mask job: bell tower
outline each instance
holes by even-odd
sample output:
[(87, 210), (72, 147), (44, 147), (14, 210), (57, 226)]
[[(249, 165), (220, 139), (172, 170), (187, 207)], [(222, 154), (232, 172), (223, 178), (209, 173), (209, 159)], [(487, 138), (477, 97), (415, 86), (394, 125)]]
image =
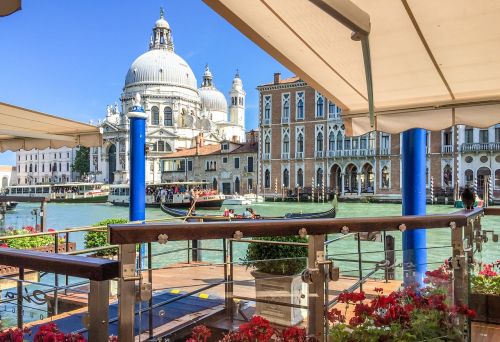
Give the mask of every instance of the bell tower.
[(229, 114), (230, 116), (229, 121), (234, 124), (241, 126), (244, 132), (245, 120), (245, 97), (246, 93), (243, 88), (242, 79), (241, 81), (239, 73), (237, 69), (234, 79), (233, 77), (232, 89), (229, 93), (231, 103), (229, 109)]

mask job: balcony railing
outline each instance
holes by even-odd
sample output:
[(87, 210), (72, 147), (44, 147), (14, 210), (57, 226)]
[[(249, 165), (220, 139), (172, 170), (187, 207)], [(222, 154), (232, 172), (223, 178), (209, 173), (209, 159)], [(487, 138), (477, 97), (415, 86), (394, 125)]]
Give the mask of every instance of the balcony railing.
[(453, 146), (451, 145), (443, 145), (441, 149), (441, 153), (452, 153), (453, 151)]
[(271, 125), (271, 119), (269, 118), (265, 118), (263, 121), (263, 125), (267, 126)]
[(290, 124), (290, 117), (288, 117), (282, 116), (281, 119), (281, 124)]
[(263, 153), (263, 160), (270, 160), (271, 158), (271, 153)]
[(489, 143), (463, 143), (461, 146), (461, 151), (464, 152), (488, 151), (500, 151), (500, 143), (498, 142), (491, 142)]
[(296, 152), (296, 159), (303, 159), (304, 157), (304, 152)]
[[(145, 243), (149, 245), (156, 243), (178, 245), (181, 241), (222, 240), (222, 249), (216, 251), (223, 253), (222, 262), (207, 262), (211, 281), (209, 285), (202, 282), (198, 286), (206, 291), (217, 286), (224, 287), (225, 298), (223, 303), (229, 322), (240, 318), (242, 307), (232, 299), (239, 299), (249, 303), (255, 302), (259, 304), (301, 309), (307, 309), (307, 333), (326, 342), (325, 330), (328, 326), (325, 312), (338, 302), (338, 289), (333, 286), (343, 268), (338, 268), (339, 263), (347, 268), (339, 276), (350, 279), (347, 291), (373, 287), (369, 282), (378, 272), (390, 282), (397, 268), (401, 266), (401, 261), (396, 261), (396, 246), (380, 251), (361, 252), (360, 239), (372, 239), (393, 231), (407, 231), (424, 228), (429, 231), (440, 228), (450, 227), (450, 242), (443, 246), (439, 246), (440, 250), (447, 250), (446, 257), (451, 257), (452, 271), (452, 303), (466, 303), (468, 296), (468, 281), (473, 248), (477, 248), (486, 239), (477, 239), (485, 234), (479, 222), (484, 209), (456, 213), (424, 216), (407, 216), (324, 219), (302, 219), (281, 221), (263, 220), (228, 222), (210, 222), (110, 225), (110, 243), (120, 245), (122, 265), (136, 266), (136, 244)], [(307, 302), (286, 303), (266, 291), (266, 297), (252, 297), (251, 291), (241, 292), (243, 284), (254, 281), (241, 276), (243, 269), (248, 266), (248, 260), (242, 261), (234, 257), (235, 244), (284, 244), (302, 248), (307, 247), (308, 261), (301, 278), (310, 287), (302, 296), (309, 294)], [(120, 282), (120, 341), (131, 341), (134, 337), (133, 311), (135, 302), (132, 283), (123, 276)], [(255, 239), (260, 237), (308, 235), (308, 243), (265, 241)], [(337, 241), (357, 237), (358, 251), (339, 251), (331, 245)], [(199, 278), (202, 267), (194, 265), (186, 265), (187, 271)], [(299, 259), (286, 257), (282, 259), (259, 259), (258, 264)], [(274, 281), (273, 286), (282, 286), (282, 276), (268, 276), (270, 281)], [(157, 304), (147, 303), (143, 307), (144, 313), (157, 309)], [(426, 264), (439, 266), (442, 262), (442, 256), (429, 260)], [(183, 268), (174, 267), (169, 274), (175, 278)], [(215, 272), (218, 268), (221, 279), (219, 283)], [(326, 239), (327, 234), (340, 234), (333, 237)], [(378, 259), (374, 253), (379, 253), (383, 260)], [(133, 274), (139, 274), (140, 270), (133, 269)], [(409, 269), (406, 273), (411, 274), (415, 270)], [(299, 288), (306, 285), (299, 282)], [(197, 245), (197, 250), (204, 250)], [(154, 269), (161, 270), (161, 266)]]
[(388, 148), (380, 148), (380, 155), (389, 155), (390, 153), (390, 149)]
[(281, 158), (282, 160), (286, 160), (290, 159), (290, 153), (286, 152), (288, 153), (283, 153), (281, 154)]
[(315, 151), (315, 158), (323, 158), (324, 152), (322, 151)]

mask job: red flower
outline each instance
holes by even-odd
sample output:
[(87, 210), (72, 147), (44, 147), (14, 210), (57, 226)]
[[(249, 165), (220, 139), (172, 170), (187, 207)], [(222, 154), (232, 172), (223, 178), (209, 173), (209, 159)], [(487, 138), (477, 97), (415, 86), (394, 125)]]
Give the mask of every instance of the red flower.
[(345, 317), (346, 316), (342, 315), (341, 311), (335, 308), (332, 308), (328, 313), (328, 317), (329, 321), (333, 323), (337, 322), (344, 323), (345, 321)]
[(51, 228), (50, 229), (49, 227), (48, 232), (55, 232), (55, 230)]
[(383, 291), (383, 288), (380, 288), (376, 287), (375, 289), (374, 287), (374, 291), (378, 293), (383, 293), (384, 289)]
[(286, 342), (304, 342), (307, 340), (305, 328), (293, 327), (287, 327), (289, 328), (285, 328), (282, 332), (283, 341)]
[(209, 328), (208, 328), (204, 325), (198, 325), (193, 328), (191, 338), (187, 341), (196, 342), (206, 342), (207, 340), (212, 334)]
[(2, 243), (1, 245), (0, 243), (0, 248), (8, 248), (9, 247), (7, 243)]
[(274, 329), (270, 325), (269, 321), (262, 317), (258, 316), (254, 316), (249, 322), (241, 325), (239, 329), (239, 333), (246, 338), (251, 341), (268, 342), (274, 333)]
[(338, 302), (341, 303), (353, 303), (360, 302), (366, 299), (364, 292), (342, 292), (338, 297)]

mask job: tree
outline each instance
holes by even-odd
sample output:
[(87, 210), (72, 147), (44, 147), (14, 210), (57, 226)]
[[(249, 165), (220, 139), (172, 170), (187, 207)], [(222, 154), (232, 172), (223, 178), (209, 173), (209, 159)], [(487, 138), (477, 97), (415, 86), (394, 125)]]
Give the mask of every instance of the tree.
[(72, 171), (74, 172), (78, 172), (80, 176), (80, 177), (84, 177), (90, 170), (90, 149), (87, 147), (81, 146), (77, 152), (76, 153), (75, 159), (73, 164), (72, 165)]

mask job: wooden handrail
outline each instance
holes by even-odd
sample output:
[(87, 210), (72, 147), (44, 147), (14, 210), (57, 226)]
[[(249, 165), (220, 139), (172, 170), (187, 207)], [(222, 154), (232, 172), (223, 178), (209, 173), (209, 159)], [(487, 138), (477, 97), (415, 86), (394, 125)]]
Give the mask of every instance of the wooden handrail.
[(167, 241), (176, 241), (198, 239), (210, 239), (233, 238), (236, 231), (242, 232), (243, 237), (286, 236), (298, 235), (301, 228), (305, 228), (308, 235), (313, 235), (351, 232), (395, 231), (403, 227), (407, 230), (423, 228), (438, 228), (449, 227), (452, 221), (458, 226), (467, 226), (467, 220), (482, 213), (482, 208), (472, 210), (462, 210), (455, 213), (419, 216), (399, 216), (377, 217), (318, 219), (261, 220), (253, 220), (233, 222), (208, 222), (174, 223), (136, 224), (115, 224), (109, 225), (110, 244), (131, 244), (158, 241), (159, 234), (166, 234)]
[(485, 210), (484, 211), (485, 215), (489, 215), (498, 216), (500, 215), (500, 207), (487, 207), (483, 209)]
[(67, 255), (31, 251), (7, 248), (0, 248), (0, 265), (5, 265), (39, 271), (60, 274), (88, 279), (96, 281), (110, 280), (119, 276), (119, 262), (114, 260)]

